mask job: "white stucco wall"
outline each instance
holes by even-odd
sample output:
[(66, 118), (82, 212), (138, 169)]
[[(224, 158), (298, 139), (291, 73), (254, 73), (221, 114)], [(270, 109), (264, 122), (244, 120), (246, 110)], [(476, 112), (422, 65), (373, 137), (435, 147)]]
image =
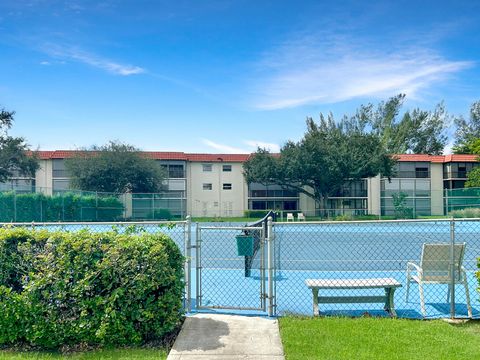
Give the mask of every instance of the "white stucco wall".
[[(187, 207), (191, 215), (195, 217), (226, 217), (243, 216), (245, 210), (246, 198), (246, 187), (243, 176), (243, 168), (241, 163), (219, 162), (189, 162), (187, 165), (187, 172), (188, 202)], [(212, 172), (207, 172), (203, 171), (203, 164), (212, 164)], [(228, 172), (222, 171), (223, 165), (232, 165), (232, 171)], [(232, 184), (232, 190), (224, 190), (222, 185), (226, 183)], [(212, 184), (212, 190), (203, 190), (203, 184)]]
[(380, 209), (381, 188), (380, 183), (380, 175), (375, 176), (377, 177), (371, 178), (367, 179), (368, 199), (368, 213), (374, 215), (379, 215), (381, 210)]
[(52, 191), (53, 184), (52, 179), (52, 162), (49, 158), (48, 160), (39, 160), (40, 168), (36, 171), (35, 182), (37, 191), (41, 191), (47, 194), (51, 195)]
[[(305, 194), (301, 193), (299, 195), (299, 210), (306, 216), (315, 216), (315, 200)], [(307, 191), (313, 192), (312, 188), (306, 187)]]
[(431, 215), (443, 215), (444, 211), (443, 200), (443, 163), (431, 163), (430, 167), (431, 179)]

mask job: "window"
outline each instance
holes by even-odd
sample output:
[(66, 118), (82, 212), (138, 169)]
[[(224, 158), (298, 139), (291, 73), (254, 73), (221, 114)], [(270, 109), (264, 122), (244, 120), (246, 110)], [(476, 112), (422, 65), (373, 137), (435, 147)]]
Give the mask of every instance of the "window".
[(223, 165), (222, 167), (222, 171), (225, 172), (231, 172), (232, 170), (232, 165)]
[(212, 190), (212, 183), (203, 183), (203, 190)]
[(69, 176), (65, 167), (65, 164), (63, 159), (53, 159), (52, 161), (52, 165), (53, 169), (52, 174), (53, 178), (64, 178)]
[(232, 190), (232, 184), (230, 183), (223, 183), (223, 190)]
[(184, 170), (184, 166), (182, 165), (169, 165), (169, 170), (168, 175), (169, 173), (169, 178), (183, 178), (185, 177)]
[(60, 180), (54, 179), (53, 182), (53, 191), (64, 191), (69, 189), (69, 180)]
[(428, 167), (416, 167), (415, 170), (415, 177), (418, 178), (428, 178), (429, 176), (429, 171)]
[(203, 172), (211, 172), (212, 170), (212, 164), (202, 164)]

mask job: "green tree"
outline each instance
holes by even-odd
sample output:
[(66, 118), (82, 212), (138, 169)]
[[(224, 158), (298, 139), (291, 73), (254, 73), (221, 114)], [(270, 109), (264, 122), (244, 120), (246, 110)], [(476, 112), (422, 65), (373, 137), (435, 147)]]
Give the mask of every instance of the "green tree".
[(457, 154), (479, 154), (480, 146), (480, 100), (473, 103), (470, 108), (470, 115), (468, 119), (461, 117), (456, 118), (454, 121), (456, 127), (455, 138), (453, 149), (453, 152)]
[(468, 188), (476, 187), (480, 187), (480, 167), (477, 167), (469, 171), (467, 179), (464, 186)]
[(23, 137), (13, 137), (8, 135), (8, 130), (12, 127), (15, 112), (5, 110), (4, 108), (0, 108), (0, 182), (4, 182), (12, 177), (17, 173), (29, 176), (35, 176), (35, 172), (39, 166), (35, 153), (30, 151)]
[(391, 98), (385, 102), (381, 102), (375, 109), (372, 104), (360, 107), (361, 116), (365, 118), (371, 125), (372, 131), (380, 137), (383, 145), (389, 153), (394, 154), (409, 153), (438, 155), (442, 154), (448, 139), (446, 133), (446, 129), (449, 118), (443, 103), (438, 104), (433, 111), (429, 111), (418, 109), (418, 108), (404, 112), (400, 117), (400, 112), (405, 99), (405, 95), (401, 94)]
[(303, 138), (297, 142), (289, 141), (281, 149), (279, 156), (273, 155), (264, 149), (258, 149), (255, 155), (244, 164), (244, 175), (247, 183), (277, 184), (286, 189), (296, 190), (316, 200), (325, 210), (328, 197), (335, 193), (347, 182), (375, 176), (381, 173), (389, 178), (392, 174), (395, 161), (386, 151), (378, 136), (366, 131), (366, 121), (362, 116), (346, 117), (336, 123), (331, 113), (326, 119), (322, 114), (318, 125), (311, 118), (307, 119), (307, 130)]
[(407, 207), (407, 202), (406, 198), (408, 197), (408, 194), (404, 192), (398, 192), (400, 193), (396, 193), (392, 194), (392, 198), (395, 215), (396, 218), (399, 219), (412, 218), (413, 216), (413, 209), (409, 207)]
[(136, 192), (143, 193), (157, 192), (162, 190), (162, 183), (165, 177), (165, 173), (160, 166), (155, 160), (147, 158), (141, 154), (140, 150), (130, 145), (121, 143), (117, 141), (112, 141), (103, 146), (93, 146), (88, 150), (80, 151), (78, 155), (65, 161), (66, 168), (71, 177), (71, 186), (77, 189), (89, 191), (110, 192), (118, 193), (129, 192)]

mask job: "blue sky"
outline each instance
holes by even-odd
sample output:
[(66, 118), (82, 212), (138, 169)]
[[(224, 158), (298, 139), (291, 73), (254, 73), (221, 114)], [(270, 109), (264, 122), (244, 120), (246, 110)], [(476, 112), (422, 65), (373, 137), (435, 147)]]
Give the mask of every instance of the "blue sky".
[(416, 107), (431, 109), (442, 100), (451, 114), (468, 116), (469, 105), (480, 98), (480, 21), (480, 2), (474, 1), (243, 1), (94, 1), (2, 0), (0, 6), (0, 105), (18, 113), (12, 134), (24, 136), (33, 147), (45, 150), (78, 148), (117, 139), (147, 150), (198, 152), (247, 152), (255, 150), (256, 145), (268, 146), (275, 151), (287, 140), (299, 140), (305, 129), (305, 118), (332, 111), (337, 117), (353, 112), (361, 104), (380, 101), (401, 92), (408, 94), (405, 109)]

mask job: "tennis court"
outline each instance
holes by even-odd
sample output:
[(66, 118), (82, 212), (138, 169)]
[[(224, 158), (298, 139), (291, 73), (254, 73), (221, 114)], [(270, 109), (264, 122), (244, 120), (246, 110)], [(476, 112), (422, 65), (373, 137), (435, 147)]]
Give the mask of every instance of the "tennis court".
[[(312, 291), (305, 286), (304, 279), (338, 279), (393, 278), (404, 285), (395, 292), (395, 303), (398, 317), (421, 318), (418, 284), (411, 284), (409, 302), (406, 302), (406, 264), (411, 261), (419, 263), (424, 243), (435, 244), (451, 243), (452, 239), (452, 226), (449, 220), (437, 221), (421, 221), (302, 223), (274, 223), (276, 314), (283, 315), (288, 313), (312, 315)], [(261, 272), (261, 252), (257, 253), (253, 262), (251, 277), (245, 277), (245, 260), (236, 254), (235, 236), (239, 231), (222, 228), (216, 231), (212, 229), (203, 232), (201, 241), (202, 303), (214, 307), (227, 307), (252, 308), (261, 303), (260, 292), (262, 279)], [(476, 220), (456, 221), (454, 225), (453, 234), (455, 243), (466, 243), (463, 265), (466, 270), (474, 317), (480, 317), (480, 305), (477, 293), (477, 281), (475, 275), (477, 259), (480, 255), (480, 222)], [(425, 288), (426, 318), (450, 317), (450, 304), (447, 300), (448, 284), (427, 284)], [(326, 304), (321, 306), (321, 313), (352, 316), (362, 315), (367, 312), (373, 315), (388, 316), (381, 304)], [(455, 313), (457, 317), (467, 316), (467, 309), (465, 291), (462, 285), (456, 283), (455, 298)], [(379, 295), (379, 289), (369, 290), (324, 290), (322, 295), (341, 296), (352, 296)]]
[[(418, 221), (287, 223), (273, 223), (273, 241), (275, 270), (272, 277), (275, 294), (275, 315), (295, 314), (312, 315), (312, 293), (303, 282), (307, 279), (339, 279), (394, 278), (403, 285), (395, 293), (395, 306), (398, 317), (421, 318), (418, 284), (411, 284), (410, 301), (406, 303), (406, 264), (411, 261), (419, 263), (424, 243), (438, 244), (445, 243), (466, 243), (463, 265), (466, 270), (474, 318), (480, 318), (480, 305), (475, 274), (480, 253), (480, 219), (470, 220), (455, 220), (453, 227), (450, 220)], [(153, 221), (133, 224), (95, 223), (82, 223), (34, 224), (35, 228), (75, 231), (85, 228), (95, 231), (134, 231), (161, 232), (170, 235), (190, 261), (190, 276), (186, 276), (185, 294), (190, 301), (192, 311), (196, 311), (199, 303), (210, 311), (225, 311), (249, 314), (266, 314), (265, 299), (268, 276), (266, 269), (267, 250), (262, 240), (247, 265), (244, 257), (237, 254), (236, 236), (243, 233), (241, 229), (247, 225), (238, 223), (192, 224), (190, 228), (187, 222), (163, 223)], [(450, 317), (450, 303), (447, 299), (448, 284), (429, 284), (424, 286), (427, 318)], [(388, 316), (381, 304), (348, 303), (344, 304), (321, 304), (320, 311), (326, 315), (360, 316), (366, 313), (377, 316)], [(467, 316), (465, 291), (462, 285), (456, 283), (455, 298), (455, 316), (460, 317)], [(379, 289), (361, 290), (325, 290), (321, 294), (335, 296), (354, 296), (379, 295)], [(252, 230), (257, 238), (264, 238), (264, 229)], [(196, 237), (203, 226), (200, 242)], [(187, 249), (189, 240), (193, 247)], [(250, 274), (246, 276), (246, 267)], [(22, 224), (29, 227), (33, 224)]]

